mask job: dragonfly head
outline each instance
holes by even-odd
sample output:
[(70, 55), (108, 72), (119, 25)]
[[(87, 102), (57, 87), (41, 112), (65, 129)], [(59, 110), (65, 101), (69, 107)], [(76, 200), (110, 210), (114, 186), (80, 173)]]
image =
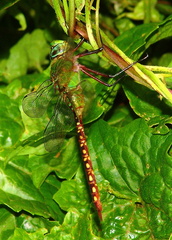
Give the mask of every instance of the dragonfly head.
[(50, 56), (51, 60), (55, 58), (63, 55), (67, 50), (67, 42), (62, 40), (56, 40), (52, 42), (51, 43), (51, 49)]

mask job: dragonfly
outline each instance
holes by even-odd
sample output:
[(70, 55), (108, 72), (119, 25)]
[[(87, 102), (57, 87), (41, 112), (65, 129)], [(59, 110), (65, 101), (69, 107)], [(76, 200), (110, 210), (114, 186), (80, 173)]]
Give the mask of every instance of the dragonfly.
[(23, 100), (22, 105), (24, 111), (29, 117), (36, 118), (41, 117), (46, 110), (51, 100), (55, 98), (55, 102), (54, 113), (44, 131), (44, 143), (46, 151), (54, 151), (62, 146), (66, 133), (71, 130), (72, 126), (75, 125), (77, 130), (78, 140), (88, 183), (90, 189), (92, 200), (97, 211), (99, 219), (102, 220), (102, 204), (100, 199), (100, 195), (90, 156), (83, 124), (83, 113), (85, 105), (84, 96), (80, 76), (80, 71), (102, 84), (108, 87), (114, 86), (117, 82), (117, 81), (111, 84), (105, 82), (95, 76), (95, 74), (105, 77), (114, 78), (134, 65), (135, 62), (129, 65), (115, 75), (108, 75), (89, 68), (79, 63), (78, 59), (85, 56), (101, 52), (104, 48), (100, 48), (96, 50), (75, 54), (85, 40), (83, 38), (76, 47), (74, 47), (66, 41), (57, 40), (52, 42), (50, 56), (51, 62), (50, 79), (43, 82), (37, 90), (26, 95)]

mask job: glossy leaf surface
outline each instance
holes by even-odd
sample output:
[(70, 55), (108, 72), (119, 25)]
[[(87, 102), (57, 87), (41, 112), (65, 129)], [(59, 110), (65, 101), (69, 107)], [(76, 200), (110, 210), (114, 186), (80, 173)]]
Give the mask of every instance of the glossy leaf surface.
[[(171, 106), (154, 91), (136, 83), (128, 77), (121, 80), (122, 88), (118, 85), (109, 89), (81, 73), (81, 76), (86, 105), (84, 116), (85, 129), (91, 158), (100, 192), (103, 209), (103, 222), (100, 224), (91, 201), (74, 128), (70, 128), (62, 145), (54, 152), (49, 153), (44, 149), (43, 131), (53, 114), (54, 104), (48, 105), (50, 99), (45, 94), (43, 102), (37, 102), (34, 112), (30, 119), (22, 110), (22, 100), (25, 95), (37, 90), (42, 83), (47, 85), (49, 77), (49, 44), (52, 40), (66, 38), (57, 24), (56, 12), (60, 14), (58, 20), (66, 32), (70, 19), (68, 14), (72, 8), (68, 9), (67, 1), (58, 1), (60, 8), (56, 8), (52, 1), (48, 1), (54, 8), (42, 1), (22, 1), (12, 1), (0, 3), (1, 13), (1, 30), (2, 38), (0, 64), (0, 158), (0, 239), (7, 240), (17, 239), (32, 240), (43, 239), (47, 240), (80, 239), (96, 240), (113, 239), (165, 240), (170, 239), (172, 226), (171, 222), (172, 214), (171, 204), (172, 172), (172, 155)], [(100, 28), (130, 57), (137, 59), (149, 52), (149, 57), (143, 65), (156, 65), (171, 66), (170, 44), (172, 19), (169, 13), (171, 8), (170, 1), (166, 1), (161, 7), (159, 3), (152, 6), (155, 15), (151, 17), (148, 5), (146, 13), (142, 5), (133, 1), (133, 7), (126, 6), (123, 1), (110, 2), (101, 0)], [(114, 74), (120, 70), (98, 55), (90, 55), (79, 60), (81, 64), (93, 69), (109, 74)], [(86, 2), (78, 0), (76, 4), (76, 18), (84, 23), (85, 19), (83, 6)], [(86, 41), (78, 52), (82, 52), (87, 49), (92, 50), (92, 46)], [(158, 19), (159, 22), (142, 23), (142, 18), (146, 15), (147, 19)], [(162, 81), (167, 80), (167, 88), (171, 86), (171, 78), (166, 76)], [(115, 79), (106, 79), (99, 77), (106, 82), (114, 82)], [(120, 36), (113, 36), (117, 30)], [(95, 8), (90, 15), (94, 17)], [(106, 14), (101, 10), (106, 8)]]

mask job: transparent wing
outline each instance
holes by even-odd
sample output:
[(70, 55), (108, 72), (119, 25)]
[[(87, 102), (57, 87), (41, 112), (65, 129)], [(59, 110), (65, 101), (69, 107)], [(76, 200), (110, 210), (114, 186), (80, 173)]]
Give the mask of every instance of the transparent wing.
[(50, 79), (45, 81), (39, 86), (38, 90), (26, 95), (23, 99), (22, 106), (24, 113), (30, 117), (34, 118), (38, 118), (42, 116), (46, 110), (50, 100), (52, 99), (54, 92), (53, 85)]
[(55, 111), (53, 116), (49, 122), (44, 132), (45, 142), (44, 141), (45, 149), (50, 152), (53, 151), (58, 150), (62, 145), (67, 132), (69, 132), (74, 126), (74, 115), (72, 111), (68, 105), (60, 99), (58, 103), (57, 103), (55, 107)]

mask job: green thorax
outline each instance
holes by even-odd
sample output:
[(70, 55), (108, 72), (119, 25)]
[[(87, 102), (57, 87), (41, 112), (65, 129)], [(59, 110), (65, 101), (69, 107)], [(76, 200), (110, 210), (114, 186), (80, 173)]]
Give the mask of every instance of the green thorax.
[(74, 52), (72, 48), (64, 41), (55, 41), (57, 42), (53, 42), (53, 44), (52, 49), (50, 54), (51, 60), (51, 80), (53, 83), (56, 91), (59, 91), (63, 99), (66, 103), (66, 104), (71, 105), (77, 116), (81, 118), (84, 106), (84, 99), (80, 82), (79, 65), (73, 53)]

